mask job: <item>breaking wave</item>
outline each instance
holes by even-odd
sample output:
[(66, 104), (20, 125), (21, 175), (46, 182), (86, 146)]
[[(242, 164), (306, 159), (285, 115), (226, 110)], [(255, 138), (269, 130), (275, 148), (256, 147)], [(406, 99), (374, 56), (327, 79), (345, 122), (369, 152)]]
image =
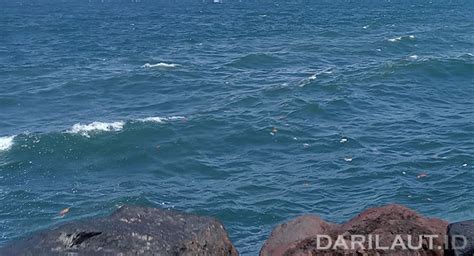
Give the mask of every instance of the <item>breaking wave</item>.
[(118, 131), (122, 130), (125, 124), (122, 120), (117, 122), (113, 122), (109, 123), (103, 122), (93, 122), (88, 124), (84, 124), (78, 123), (73, 125), (73, 127), (67, 132), (71, 133), (74, 133), (82, 135), (86, 137), (90, 137), (90, 134), (94, 132), (109, 131)]
[(178, 64), (172, 63), (167, 63), (161, 62), (159, 63), (153, 64), (147, 63), (142, 66), (142, 68), (154, 68), (158, 67), (165, 68), (173, 68), (179, 66)]
[(388, 39), (389, 42), (397, 42), (407, 40), (412, 40), (416, 38), (414, 35), (408, 35), (404, 36), (401, 36), (393, 38)]
[(15, 136), (3, 136), (5, 137), (0, 137), (0, 151), (4, 151), (8, 150), (13, 146), (14, 142), (14, 140)]

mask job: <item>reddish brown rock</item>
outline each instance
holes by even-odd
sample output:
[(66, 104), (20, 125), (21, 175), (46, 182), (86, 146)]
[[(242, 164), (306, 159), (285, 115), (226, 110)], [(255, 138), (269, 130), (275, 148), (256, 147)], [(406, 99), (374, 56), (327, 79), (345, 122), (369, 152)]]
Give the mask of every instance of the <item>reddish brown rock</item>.
[[(445, 236), (448, 223), (442, 220), (427, 218), (408, 208), (398, 205), (390, 205), (371, 209), (365, 211), (346, 223), (339, 225), (325, 222), (316, 216), (307, 216), (301, 217), (275, 228), (270, 237), (265, 243), (260, 253), (261, 256), (281, 256), (340, 255), (381, 255), (434, 256), (443, 255)], [(432, 241), (432, 245), (430, 249), (430, 241)], [(336, 245), (338, 241), (340, 246)]]
[(310, 237), (316, 236), (318, 234), (327, 234), (335, 230), (337, 226), (336, 224), (328, 223), (316, 216), (305, 216), (299, 217), (287, 223), (281, 224), (274, 229), (270, 238), (265, 243), (260, 253), (261, 256), (282, 255), (300, 241)]

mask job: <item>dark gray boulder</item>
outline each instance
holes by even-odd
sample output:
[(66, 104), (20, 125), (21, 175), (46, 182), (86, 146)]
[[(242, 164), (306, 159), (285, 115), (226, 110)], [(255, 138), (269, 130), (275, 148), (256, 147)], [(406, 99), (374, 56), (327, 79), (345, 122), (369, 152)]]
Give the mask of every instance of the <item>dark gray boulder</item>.
[(162, 256), (173, 255), (184, 255), (233, 256), (239, 254), (231, 242), (222, 224), (213, 218), (192, 215), (169, 210), (140, 207), (124, 206), (108, 217), (71, 223), (60, 226), (49, 231), (40, 232), (20, 241), (13, 242), (0, 250), (0, 255), (92, 255), (158, 255)]
[(474, 220), (470, 220), (472, 221), (467, 221), (449, 224), (448, 229), (448, 244), (449, 249), (446, 250), (445, 255), (448, 256), (474, 256)]

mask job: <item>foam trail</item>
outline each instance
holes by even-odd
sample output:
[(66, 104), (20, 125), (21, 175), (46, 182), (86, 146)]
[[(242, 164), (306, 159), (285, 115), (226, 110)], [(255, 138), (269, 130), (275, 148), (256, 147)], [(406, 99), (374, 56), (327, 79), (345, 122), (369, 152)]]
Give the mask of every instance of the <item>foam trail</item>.
[(399, 41), (402, 40), (402, 37), (395, 37), (397, 38), (388, 39), (388, 41), (393, 42)]
[(161, 123), (165, 122), (165, 119), (167, 118), (159, 117), (145, 117), (147, 118), (139, 119), (138, 120), (138, 121), (145, 122), (150, 122)]
[(142, 68), (153, 68), (158, 67), (167, 68), (171, 68), (179, 66), (178, 64), (170, 63), (165, 63), (161, 62), (159, 63), (153, 64), (147, 63), (142, 66)]
[(391, 42), (396, 42), (400, 41), (404, 39), (415, 39), (415, 36), (413, 35), (410, 35), (406, 36), (401, 36), (389, 39), (387, 40)]
[(332, 68), (326, 68), (326, 69), (319, 71), (307, 78), (300, 81), (299, 86), (299, 87), (303, 87), (307, 85), (313, 81), (317, 79), (317, 77), (323, 74), (332, 74)]
[(117, 122), (113, 122), (109, 123), (103, 122), (93, 122), (89, 124), (82, 124), (80, 123), (74, 124), (72, 128), (67, 132), (79, 134), (83, 136), (90, 137), (90, 132), (111, 131), (118, 131), (122, 130), (125, 123), (123, 121), (119, 121)]
[(170, 117), (147, 117), (142, 119), (138, 119), (138, 121), (144, 122), (148, 122), (163, 123), (167, 121), (169, 121), (182, 120), (186, 118), (182, 116), (172, 116)]
[(10, 149), (13, 145), (14, 144), (14, 140), (15, 136), (3, 136), (5, 137), (0, 137), (0, 151), (6, 151)]

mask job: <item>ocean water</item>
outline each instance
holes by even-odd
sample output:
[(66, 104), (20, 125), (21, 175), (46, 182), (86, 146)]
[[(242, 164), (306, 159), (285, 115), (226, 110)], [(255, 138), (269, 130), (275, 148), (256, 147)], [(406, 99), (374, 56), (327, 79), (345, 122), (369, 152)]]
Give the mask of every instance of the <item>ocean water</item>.
[[(242, 255), (256, 255), (274, 226), (302, 214), (313, 213), (335, 222), (342, 222), (368, 207), (391, 203), (404, 204), (424, 214), (454, 221), (474, 218), (474, 1), (464, 1), (227, 1), (222, 4), (211, 4), (201, 1), (14, 1), (0, 1), (0, 245), (35, 231), (73, 220), (109, 214), (122, 204), (135, 204), (169, 208), (217, 217), (224, 223), (233, 241)], [(62, 218), (57, 213), (68, 206), (71, 211)]]

